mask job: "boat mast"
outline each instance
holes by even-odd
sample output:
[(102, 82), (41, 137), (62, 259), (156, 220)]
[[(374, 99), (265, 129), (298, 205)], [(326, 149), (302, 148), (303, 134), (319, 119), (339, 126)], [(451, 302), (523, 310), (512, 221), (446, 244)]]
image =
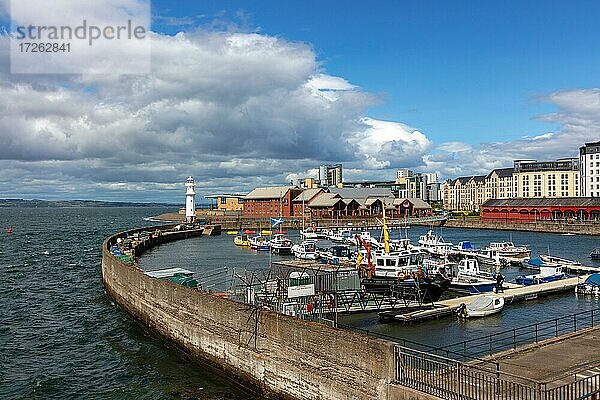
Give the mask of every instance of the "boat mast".
[(389, 229), (387, 225), (386, 214), (385, 209), (385, 205), (383, 205), (382, 209), (383, 211), (382, 226), (384, 245), (384, 250), (386, 254), (390, 254), (389, 235)]

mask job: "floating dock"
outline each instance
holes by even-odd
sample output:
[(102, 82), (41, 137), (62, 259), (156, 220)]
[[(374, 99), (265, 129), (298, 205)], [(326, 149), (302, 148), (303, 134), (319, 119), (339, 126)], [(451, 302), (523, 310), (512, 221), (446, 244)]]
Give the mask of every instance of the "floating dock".
[[(490, 295), (490, 293), (484, 293), (484, 294), (465, 296), (441, 301), (436, 303), (436, 307), (409, 312), (404, 312), (404, 310), (397, 310), (387, 311), (380, 313), (380, 320), (385, 321), (393, 320), (408, 323), (414, 323), (448, 316), (453, 314), (456, 309), (463, 303), (468, 304), (479, 297)], [(575, 286), (583, 281), (587, 276), (570, 278), (535, 285), (507, 288), (502, 292), (494, 295), (501, 297), (505, 299), (505, 305), (509, 305), (514, 302), (519, 301), (536, 299), (543, 296), (568, 291), (574, 291)]]

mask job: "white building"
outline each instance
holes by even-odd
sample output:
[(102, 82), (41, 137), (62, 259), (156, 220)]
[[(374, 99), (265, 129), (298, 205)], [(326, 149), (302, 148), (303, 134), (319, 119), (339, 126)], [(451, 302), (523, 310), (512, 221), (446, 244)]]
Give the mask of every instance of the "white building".
[(594, 142), (590, 143), (587, 143), (580, 148), (580, 186), (581, 196), (588, 197), (600, 197), (600, 142)]

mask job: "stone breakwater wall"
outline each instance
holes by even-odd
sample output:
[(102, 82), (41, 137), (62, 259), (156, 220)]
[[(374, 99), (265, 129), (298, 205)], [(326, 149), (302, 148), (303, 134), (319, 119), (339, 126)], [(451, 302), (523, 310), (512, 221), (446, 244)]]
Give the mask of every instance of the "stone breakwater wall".
[[(342, 330), (269, 311), (256, 309), (248, 305), (144, 275), (135, 265), (126, 265), (108, 250), (124, 233), (109, 237), (103, 244), (102, 272), (103, 280), (108, 295), (125, 310), (145, 325), (165, 338), (174, 342), (190, 355), (205, 360), (257, 387), (268, 397), (299, 399), (409, 399), (426, 398), (417, 393), (393, 384), (395, 376), (394, 343), (358, 333)], [(156, 234), (136, 246), (134, 253), (139, 257), (148, 248), (171, 241), (202, 235), (200, 230)]]
[(600, 223), (582, 223), (561, 221), (553, 222), (549, 221), (545, 222), (518, 222), (486, 221), (478, 219), (458, 219), (447, 220), (444, 226), (447, 227), (478, 229), (505, 230), (538, 232), (564, 234), (596, 235), (600, 235)]

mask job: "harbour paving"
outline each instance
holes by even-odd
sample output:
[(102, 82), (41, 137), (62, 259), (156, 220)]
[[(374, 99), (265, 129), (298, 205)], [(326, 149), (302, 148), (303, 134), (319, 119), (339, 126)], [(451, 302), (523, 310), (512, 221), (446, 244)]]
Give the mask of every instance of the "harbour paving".
[(600, 327), (594, 327), (523, 347), (519, 349), (502, 352), (493, 356), (493, 360), (499, 363), (501, 371), (522, 377), (544, 382), (552, 382), (553, 386), (573, 382), (575, 378), (579, 379), (589, 377), (600, 373), (600, 353), (596, 350), (600, 348)]

